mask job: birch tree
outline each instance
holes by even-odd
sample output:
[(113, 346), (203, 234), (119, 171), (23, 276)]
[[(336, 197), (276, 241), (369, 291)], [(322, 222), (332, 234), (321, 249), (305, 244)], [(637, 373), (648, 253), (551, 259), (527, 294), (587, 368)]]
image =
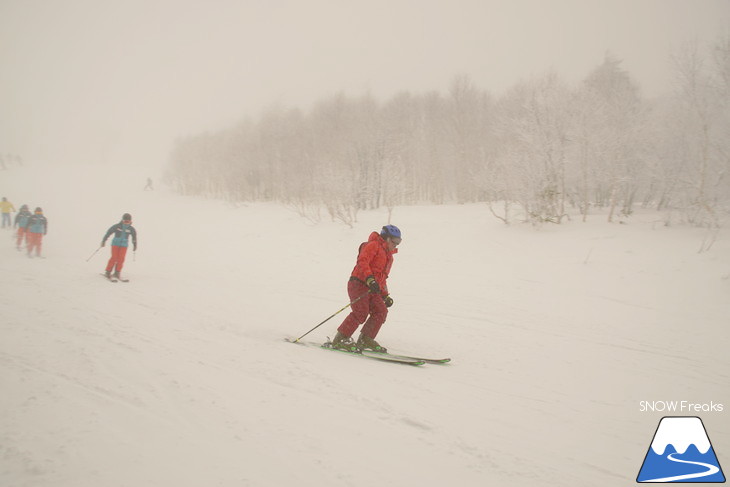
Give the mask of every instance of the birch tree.
[(714, 46), (714, 64), (708, 64), (707, 57), (702, 55), (696, 43), (688, 44), (673, 56), (673, 64), (677, 78), (675, 101), (681, 120), (673, 137), (683, 140), (685, 151), (677, 154), (683, 200), (682, 205), (686, 210), (689, 221), (696, 225), (717, 228), (720, 224), (718, 211), (721, 204), (727, 202), (728, 174), (730, 167), (730, 137), (729, 132), (730, 122), (727, 79), (729, 50), (726, 38)]
[(511, 201), (518, 202), (523, 210), (526, 220), (535, 223), (549, 222), (560, 223), (565, 216), (566, 186), (566, 171), (571, 129), (570, 90), (555, 74), (550, 73), (517, 86), (500, 102), (498, 118), (497, 139), (499, 151), (495, 158), (494, 169), (487, 172), (487, 176), (499, 182), (491, 188), (494, 193)]
[(588, 145), (581, 150), (581, 154), (594, 160), (583, 162), (593, 168), (596, 188), (595, 200), (598, 205), (609, 207), (608, 222), (612, 221), (618, 205), (621, 204), (623, 214), (630, 214), (639, 185), (644, 173), (644, 161), (641, 148), (643, 143), (642, 126), (642, 106), (638, 87), (631, 79), (627, 72), (620, 68), (621, 61), (607, 53), (603, 63), (594, 70), (584, 81), (585, 99), (591, 115), (583, 119), (591, 128), (591, 135), (582, 139)]

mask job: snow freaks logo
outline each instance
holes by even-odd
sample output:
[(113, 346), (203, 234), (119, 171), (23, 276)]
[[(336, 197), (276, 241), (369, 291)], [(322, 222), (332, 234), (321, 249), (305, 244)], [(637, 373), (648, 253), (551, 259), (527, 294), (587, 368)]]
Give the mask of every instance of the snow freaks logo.
[(701, 419), (697, 417), (664, 417), (660, 421), (637, 477), (637, 482), (644, 483), (687, 482), (716, 483), (722, 483), (726, 480)]

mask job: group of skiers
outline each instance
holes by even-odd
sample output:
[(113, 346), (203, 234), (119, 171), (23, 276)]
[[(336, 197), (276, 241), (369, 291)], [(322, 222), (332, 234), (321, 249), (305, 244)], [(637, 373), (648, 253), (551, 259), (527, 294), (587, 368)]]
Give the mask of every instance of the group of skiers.
[[(24, 243), (28, 257), (41, 257), (42, 241), (48, 230), (48, 221), (41, 207), (38, 207), (31, 213), (27, 204), (23, 204), (17, 212), (13, 223), (11, 223), (11, 213), (16, 212), (15, 206), (3, 196), (0, 205), (0, 212), (2, 216), (2, 229), (17, 229), (15, 244), (18, 251), (22, 251)], [(108, 239), (113, 235), (111, 246), (111, 256), (105, 267), (105, 277), (119, 279), (125, 260), (130, 238), (131, 236), (133, 251), (137, 250), (137, 235), (136, 230), (132, 225), (132, 216), (128, 213), (124, 213), (120, 222), (116, 223), (109, 228), (102, 240), (101, 247), (105, 246)]]
[(41, 254), (43, 237), (47, 234), (48, 228), (48, 220), (44, 215), (41, 207), (36, 207), (32, 214), (27, 204), (23, 204), (15, 217), (14, 221), (11, 225), (11, 220), (10, 213), (16, 211), (13, 204), (4, 196), (0, 202), (0, 211), (2, 214), (2, 228), (17, 228), (17, 232), (15, 238), (16, 249), (21, 252), (24, 242), (28, 257), (33, 257), (33, 253), (38, 258)]
[[(347, 291), (350, 298), (351, 311), (338, 328), (335, 336), (329, 346), (346, 351), (369, 350), (387, 352), (386, 348), (380, 345), (375, 339), (387, 317), (388, 309), (394, 302), (388, 291), (387, 281), (393, 262), (393, 256), (402, 240), (400, 229), (393, 225), (385, 225), (380, 232), (372, 232), (367, 241), (360, 245), (356, 262), (348, 282)], [(15, 207), (4, 196), (0, 205), (2, 216), (2, 228), (17, 227), (16, 247), (20, 251), (25, 240), (28, 257), (41, 256), (42, 240), (48, 229), (48, 222), (41, 207), (36, 207), (32, 214), (27, 205), (22, 205), (15, 218), (14, 225), (10, 224), (10, 213), (15, 211)], [(132, 216), (128, 213), (124, 213), (120, 221), (109, 228), (102, 239), (100, 248), (105, 246), (108, 239), (113, 236), (111, 243), (111, 256), (107, 263), (104, 275), (111, 280), (120, 279), (130, 241), (135, 252), (137, 248), (137, 231), (132, 225)], [(352, 335), (363, 324), (358, 340), (353, 341)]]

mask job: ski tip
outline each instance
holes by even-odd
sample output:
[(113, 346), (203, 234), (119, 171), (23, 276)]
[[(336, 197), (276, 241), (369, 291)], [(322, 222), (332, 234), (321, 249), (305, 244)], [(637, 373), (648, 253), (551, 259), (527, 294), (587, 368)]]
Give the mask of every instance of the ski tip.
[(386, 359), (394, 363), (412, 366), (421, 366), (426, 364), (427, 362), (423, 360), (411, 360), (403, 359), (399, 360), (393, 359)]
[(388, 360), (392, 362), (405, 365), (414, 366), (421, 366), (426, 364), (427, 362), (423, 360)]

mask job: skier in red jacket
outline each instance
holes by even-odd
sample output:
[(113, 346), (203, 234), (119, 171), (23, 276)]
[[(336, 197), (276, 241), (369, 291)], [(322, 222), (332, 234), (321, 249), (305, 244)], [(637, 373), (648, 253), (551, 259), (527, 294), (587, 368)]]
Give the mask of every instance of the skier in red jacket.
[[(388, 309), (394, 303), (387, 289), (387, 280), (393, 261), (393, 254), (397, 253), (397, 247), (401, 242), (401, 232), (396, 226), (388, 225), (383, 227), (380, 233), (372, 232), (367, 242), (360, 245), (357, 261), (348, 283), (348, 294), (352, 303), (351, 312), (340, 325), (332, 342), (332, 347), (351, 351), (362, 350), (371, 350), (386, 353), (386, 348), (380, 345), (375, 339), (387, 316)], [(353, 341), (351, 337), (358, 327), (364, 324), (357, 342)]]

